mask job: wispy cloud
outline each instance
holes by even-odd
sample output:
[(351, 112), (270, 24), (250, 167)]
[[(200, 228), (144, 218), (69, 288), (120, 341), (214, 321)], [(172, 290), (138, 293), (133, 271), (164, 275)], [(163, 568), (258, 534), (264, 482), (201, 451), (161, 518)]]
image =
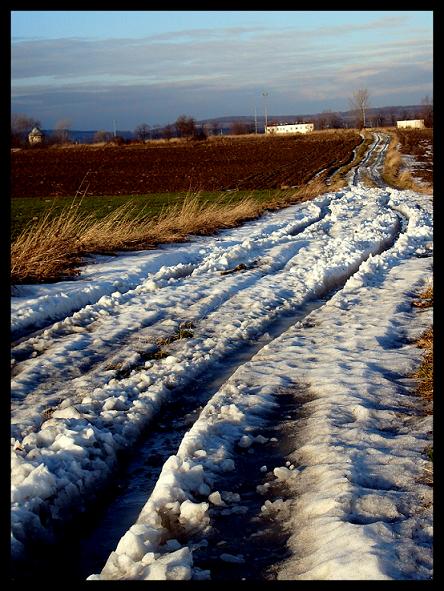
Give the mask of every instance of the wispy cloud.
[(292, 101), (296, 108), (312, 99), (344, 101), (356, 85), (370, 85), (374, 96), (395, 95), (396, 89), (417, 87), (422, 83), (430, 93), (431, 79), (432, 47), (431, 34), (409, 31), (405, 14), (353, 25), (339, 25), (301, 30), (296, 27), (286, 27), (278, 30), (261, 27), (233, 27), (222, 29), (200, 29), (159, 34), (137, 39), (84, 39), (80, 38), (16, 41), (12, 45), (13, 104), (24, 105), (26, 101), (38, 101), (39, 95), (45, 103), (53, 106), (74, 97), (83, 104), (94, 97), (104, 101), (107, 93), (112, 93), (108, 100), (115, 105), (115, 98), (126, 93), (126, 103), (137, 104), (141, 95), (164, 101), (156, 110), (166, 118), (166, 105), (172, 106), (171, 93), (175, 93), (176, 109), (182, 112), (197, 105), (196, 97), (199, 93), (215, 106), (214, 116), (222, 95), (226, 101), (231, 92), (232, 112), (266, 86), (277, 104)]

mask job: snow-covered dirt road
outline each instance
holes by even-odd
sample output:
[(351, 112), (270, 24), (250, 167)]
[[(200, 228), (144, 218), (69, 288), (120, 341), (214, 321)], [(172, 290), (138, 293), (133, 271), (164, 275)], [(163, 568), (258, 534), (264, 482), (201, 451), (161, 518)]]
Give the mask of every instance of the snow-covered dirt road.
[[(351, 172), (348, 188), (266, 215), (239, 228), (184, 244), (94, 260), (76, 281), (18, 288), (12, 299), (12, 551), (18, 579), (47, 573), (50, 559), (55, 578), (68, 573), (71, 580), (92, 579), (424, 579), (431, 578), (432, 492), (423, 474), (431, 467), (425, 450), (431, 441), (431, 417), (424, 414), (409, 374), (420, 364), (421, 352), (412, 342), (432, 321), (430, 311), (410, 307), (413, 298), (432, 278), (432, 204), (429, 196), (384, 187), (379, 173), (388, 139), (378, 133), (362, 166)], [(367, 188), (361, 182), (365, 167), (379, 188)]]

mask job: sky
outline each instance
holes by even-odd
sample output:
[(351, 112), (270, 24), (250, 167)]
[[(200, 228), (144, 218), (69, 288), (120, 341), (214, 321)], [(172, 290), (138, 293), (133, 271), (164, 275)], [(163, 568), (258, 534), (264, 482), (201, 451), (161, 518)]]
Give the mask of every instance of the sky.
[(11, 111), (39, 119), (43, 128), (52, 128), (62, 120), (68, 120), (72, 129), (131, 130), (141, 123), (157, 126), (173, 123), (181, 113), (200, 119), (240, 115), (263, 115), (267, 109), (268, 116), (312, 114), (326, 110), (347, 110), (353, 90), (366, 87), (370, 93), (370, 107), (419, 104), (424, 96), (433, 94), (433, 11), (26, 11), (11, 11)]

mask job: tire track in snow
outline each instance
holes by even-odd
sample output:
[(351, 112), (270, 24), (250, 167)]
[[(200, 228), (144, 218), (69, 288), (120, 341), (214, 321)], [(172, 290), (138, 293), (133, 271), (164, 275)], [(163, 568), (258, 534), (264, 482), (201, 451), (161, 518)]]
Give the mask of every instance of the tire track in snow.
[[(65, 329), (62, 320), (72, 316), (77, 324), (82, 324), (82, 316), (87, 317), (83, 320), (86, 325), (89, 317), (83, 312), (95, 309), (90, 307), (97, 303), (101, 297), (111, 295), (117, 291), (124, 297), (129, 292), (138, 292), (147, 280), (152, 279), (156, 282), (156, 288), (160, 289), (171, 279), (189, 274), (186, 267), (198, 267), (213, 251), (222, 248), (228, 251), (248, 240), (261, 242), (261, 238), (271, 235), (277, 235), (288, 227), (290, 234), (303, 220), (288, 221), (282, 211), (268, 213), (237, 228), (221, 231), (216, 238), (210, 237), (195, 237), (185, 246), (170, 244), (149, 252), (148, 260), (137, 261), (140, 254), (147, 256), (144, 251), (118, 256), (126, 262), (129, 255), (129, 271), (117, 265), (118, 273), (106, 274), (99, 262), (97, 272), (94, 266), (87, 267), (80, 280), (60, 283), (64, 291), (53, 296), (43, 288), (43, 296), (38, 291), (32, 298), (32, 310), (22, 305), (13, 306), (12, 331), (13, 348), (23, 342), (42, 335), (49, 325), (54, 336)], [(305, 202), (302, 209), (298, 206), (290, 206), (286, 211), (294, 209), (307, 210), (308, 216), (313, 206), (311, 202)], [(26, 290), (29, 286), (17, 288), (19, 294), (26, 296)], [(47, 307), (49, 311), (45, 318), (43, 307)], [(94, 281), (97, 273), (101, 276), (99, 281)], [(77, 302), (85, 302), (86, 306), (78, 306)], [(85, 281), (89, 284), (86, 290), (83, 286)], [(311, 212), (315, 222), (316, 213)], [(136, 263), (132, 262), (133, 257)]]
[[(190, 322), (196, 325), (232, 297), (240, 294), (266, 275), (270, 276), (279, 272), (300, 249), (302, 245), (299, 237), (308, 229), (319, 222), (328, 214), (328, 199), (318, 208), (319, 212), (314, 219), (308, 221), (292, 222), (286, 225), (277, 240), (267, 237), (260, 238), (266, 248), (262, 253), (263, 264), (243, 273), (241, 278), (233, 276), (221, 277), (218, 269), (245, 259), (250, 249), (245, 249), (231, 257), (224, 250), (221, 256), (227, 260), (221, 265), (216, 258), (193, 268), (192, 272), (170, 286), (166, 285), (150, 299), (150, 307), (147, 318), (142, 316), (144, 293), (127, 294), (128, 300), (117, 306), (117, 313), (124, 317), (122, 330), (113, 329), (105, 324), (106, 337), (110, 342), (100, 342), (101, 353), (96, 353), (98, 343), (97, 334), (100, 330), (100, 324), (92, 333), (63, 335), (56, 354), (47, 361), (44, 353), (29, 361), (18, 365), (17, 372), (24, 367), (22, 372), (15, 375), (12, 383), (13, 405), (15, 398), (19, 398), (19, 403), (25, 412), (28, 406), (36, 409), (34, 425), (39, 425), (38, 415), (50, 408), (55, 408), (60, 402), (88, 389), (105, 383), (119, 375), (118, 371), (110, 371), (113, 365), (119, 366), (130, 353), (138, 350), (138, 359), (144, 359), (158, 340), (167, 341), (182, 322)], [(40, 348), (41, 344), (33, 338), (32, 345), (23, 344), (19, 352), (26, 346), (28, 355), (31, 346)], [(128, 330), (128, 315), (134, 307), (136, 311), (132, 324)], [(59, 382), (62, 371), (64, 381), (71, 378), (69, 386), (65, 387)], [(44, 402), (36, 403), (43, 391), (45, 395)], [(108, 357), (116, 348), (120, 349), (117, 356)], [(116, 321), (113, 316), (108, 323), (114, 327)], [(137, 364), (137, 355), (135, 363), (126, 363), (127, 368)], [(55, 347), (56, 341), (50, 343), (49, 350)], [(181, 301), (186, 301), (186, 308), (180, 306)], [(264, 257), (271, 248), (272, 256)], [(27, 395), (29, 399), (25, 405), (23, 399)], [(207, 279), (202, 287), (202, 277)]]
[[(373, 249), (373, 253), (379, 250), (379, 252), (385, 248), (390, 248), (391, 244), (393, 244), (396, 240), (400, 230), (399, 223), (396, 227), (396, 231), (391, 235), (390, 240), (390, 244), (387, 243), (383, 245), (379, 244), (378, 249)], [(345, 273), (339, 282), (345, 282), (350, 275), (350, 273)], [(355, 264), (354, 268), (355, 270), (359, 267), (362, 262), (362, 259)], [(184, 386), (187, 382), (185, 380), (185, 383), (181, 385)], [(197, 373), (195, 377), (200, 374)], [(215, 359), (211, 362), (214, 363)], [(262, 325), (262, 330), (264, 328)], [(331, 287), (331, 284), (328, 285)], [(336, 281), (337, 283), (337, 278)], [(216, 358), (217, 360), (217, 355)]]
[[(202, 546), (196, 542), (195, 544), (190, 546), (195, 549), (193, 551), (195, 558), (194, 564), (201, 568), (205, 568), (210, 565), (213, 567), (216, 566), (217, 571), (217, 565), (220, 558), (220, 552), (215, 555), (213, 549), (213, 556), (216, 560), (215, 563), (211, 561), (211, 556), (206, 553), (207, 544)], [(268, 563), (267, 561), (270, 556), (265, 556), (265, 563), (262, 555), (258, 560), (263, 562), (256, 563), (254, 567), (249, 569), (243, 566), (239, 566), (239, 564), (231, 565), (231, 567), (238, 568), (240, 569), (240, 573), (245, 575), (252, 579), (259, 579), (257, 568), (259, 565), (263, 566)], [(230, 572), (230, 564), (224, 563), (221, 573), (223, 579), (233, 579), (240, 578), (239, 573), (238, 576), (234, 575), (232, 569)], [(392, 207), (392, 210), (398, 213), (400, 222), (399, 227), (399, 232), (407, 230), (407, 223), (406, 219), (402, 216), (402, 209), (397, 209), (396, 207)], [(239, 526), (242, 531), (248, 530), (249, 527), (242, 527), (242, 523), (245, 526), (246, 522), (241, 519), (241, 523), (239, 523), (239, 517), (236, 517), (235, 523), (228, 526), (228, 531), (230, 531), (230, 527), (232, 528), (231, 533), (234, 531), (239, 531)], [(281, 552), (281, 554), (276, 554), (275, 561), (280, 561), (284, 557)], [(258, 548), (255, 548), (253, 552), (255, 559), (258, 559), (258, 552)], [(231, 544), (236, 546), (236, 540), (231, 539)], [(238, 550), (242, 548), (242, 543), (237, 545)], [(270, 546), (266, 550), (266, 554), (270, 551)], [(116, 565), (115, 567), (111, 567), (111, 571), (115, 568), (119, 569)], [(240, 539), (236, 536), (237, 542)], [(220, 577), (216, 574), (216, 579)], [(227, 479), (225, 477), (224, 481), (225, 483)], [(243, 559), (239, 562), (245, 562)], [(112, 579), (116, 577), (111, 576)], [(224, 531), (227, 531), (226, 527)], [(282, 550), (282, 546), (279, 548)], [(201, 555), (203, 550), (203, 556)], [(228, 568), (228, 574), (226, 573)], [(120, 550), (124, 551), (123, 548)], [(381, 149), (381, 154), (383, 151)], [(112, 556), (110, 556), (111, 561)], [(217, 541), (217, 535), (216, 538)]]
[(355, 167), (351, 176), (351, 185), (356, 186), (359, 184), (362, 171), (366, 166), (367, 162), (369, 161), (373, 154), (376, 148), (380, 143), (381, 139), (379, 135), (373, 133), (374, 140), (364, 157), (359, 164)]
[[(164, 463), (171, 455), (175, 454), (186, 432), (192, 426), (207, 402), (236, 371), (241, 366), (247, 362), (272, 339), (325, 303), (326, 299), (310, 302), (299, 311), (277, 320), (268, 330), (269, 338), (260, 342), (246, 344), (220, 363), (216, 363), (203, 377), (198, 378), (184, 388), (177, 389), (172, 400), (163, 405), (156, 417), (156, 422), (147, 434), (141, 436), (132, 449), (126, 451), (101, 494), (99, 501), (93, 501), (87, 512), (77, 517), (73, 523), (64, 522), (56, 527), (57, 545), (49, 547), (39, 541), (29, 546), (24, 572), (20, 560), (13, 566), (14, 578), (27, 580), (44, 575), (50, 580), (60, 580), (61, 575), (72, 580), (84, 580), (89, 574), (100, 569), (119, 540), (134, 522), (155, 486)], [(257, 475), (246, 462), (244, 477), (244, 487), (251, 510), (254, 510), (261, 498), (252, 484)], [(264, 564), (271, 553), (281, 551), (282, 539), (273, 531), (266, 543), (260, 542)], [(263, 448), (261, 466), (267, 453), (268, 465), (281, 463), (283, 451), (273, 441)], [(201, 553), (202, 565), (212, 558)], [(245, 513), (236, 517), (244, 522), (249, 517)], [(288, 412), (293, 414), (295, 409), (288, 403)], [(269, 438), (277, 434), (273, 431)], [(243, 493), (244, 504), (247, 499)]]
[[(383, 163), (388, 146), (390, 142), (390, 136), (386, 134), (373, 133), (374, 141), (365, 156), (355, 168), (351, 177), (351, 186), (358, 186), (362, 181), (362, 177), (363, 173), (368, 173), (376, 185), (380, 188), (387, 187), (381, 176), (380, 169)], [(376, 158), (370, 168), (368, 165), (369, 161), (373, 158), (376, 152)]]
[[(205, 254), (193, 263), (179, 263), (171, 267), (162, 267), (159, 272), (149, 275), (136, 287), (122, 294), (117, 291), (115, 295), (117, 311), (111, 310), (114, 316), (118, 315), (121, 306), (131, 304), (132, 300), (150, 292), (162, 290), (167, 291), (172, 281), (175, 283), (174, 287), (194, 274), (211, 271), (216, 269), (222, 272), (241, 263), (248, 262), (248, 256), (251, 251), (255, 252), (255, 258), (263, 258), (267, 252), (280, 244), (285, 246), (289, 241), (288, 237), (295, 237), (302, 233), (308, 228), (322, 219), (328, 212), (329, 199), (320, 200), (319, 206), (307, 205), (301, 210), (303, 217), (299, 220), (272, 225), (269, 234), (259, 233), (241, 241), (234, 241), (234, 245), (216, 244), (210, 249), (204, 250)], [(18, 361), (26, 360), (36, 351), (40, 352), (51, 346), (52, 342), (81, 330), (93, 324), (90, 330), (95, 331), (100, 324), (100, 314), (105, 310), (110, 311), (105, 304), (99, 302), (95, 304), (88, 304), (83, 310), (76, 312), (64, 320), (54, 323), (52, 327), (40, 330), (12, 344), (12, 358)], [(214, 254), (220, 253), (218, 261)], [(305, 216), (303, 210), (308, 210)], [(314, 208), (315, 212), (309, 212)]]
[(382, 177), (382, 171), (387, 150), (389, 146), (391, 139), (389, 135), (383, 134), (383, 144), (370, 171), (372, 178), (376, 185), (382, 188), (387, 187)]
[[(236, 441), (241, 437), (242, 433), (249, 432), (250, 438), (254, 436), (259, 426), (263, 433), (264, 422), (254, 418), (258, 407), (262, 405), (262, 415), (266, 415), (267, 409), (265, 402), (255, 395), (255, 391), (261, 389), (253, 386), (259, 382), (248, 383), (248, 369), (235, 379), (237, 372), (231, 377), (230, 384), (225, 384), (219, 393), (213, 398), (202, 412), (197, 422), (183, 440), (175, 458), (170, 458), (164, 467), (157, 486), (135, 525), (120, 541), (116, 551), (111, 554), (102, 574), (104, 579), (111, 579), (126, 578), (123, 572), (129, 573), (133, 567), (134, 578), (157, 578), (152, 576), (157, 558), (163, 566), (169, 560), (168, 556), (174, 561), (174, 553), (166, 541), (169, 536), (180, 540), (182, 564), (187, 563), (199, 568), (208, 566), (208, 561), (221, 559), (221, 553), (215, 549), (218, 531), (215, 538), (211, 538), (211, 532), (206, 528), (214, 522), (210, 509), (210, 524), (202, 517), (200, 525), (200, 540), (195, 528), (191, 527), (187, 536), (182, 527), (186, 528), (187, 518), (182, 515), (182, 505), (187, 505), (186, 511), (188, 511), (187, 503), (196, 504), (196, 511), (203, 504), (202, 511), (208, 511), (208, 504), (204, 501), (206, 492), (200, 491), (198, 483), (202, 481), (202, 477), (198, 477), (199, 472), (197, 468), (203, 465), (206, 474), (207, 468), (210, 474), (204, 481), (210, 485), (210, 491), (217, 491), (225, 488), (230, 480), (209, 460), (214, 458), (213, 454), (203, 455), (204, 450), (214, 452), (214, 440), (224, 440), (223, 446), (226, 453), (225, 457), (236, 457), (237, 465), (237, 455), (233, 449)], [(161, 553), (161, 557), (156, 556), (153, 560), (137, 564), (137, 556), (131, 554), (131, 536), (145, 536), (142, 532), (143, 527), (154, 526), (155, 520), (152, 515), (161, 514), (164, 509), (168, 514), (171, 510), (171, 515), (166, 521), (162, 519), (163, 536), (160, 545), (154, 544), (153, 551)], [(229, 403), (231, 387), (233, 393), (238, 390), (233, 398), (239, 412), (249, 412), (250, 416), (239, 429), (235, 429), (236, 420), (233, 415), (233, 432), (227, 431), (224, 437), (219, 434), (218, 425), (225, 421), (223, 412), (216, 418), (216, 409), (223, 411)], [(250, 575), (254, 570), (253, 565), (238, 566), (243, 574)], [(287, 476), (291, 477), (284, 467), (276, 475), (278, 479), (286, 480)], [(185, 496), (176, 496), (173, 488), (177, 486), (185, 492)], [(132, 556), (134, 562), (129, 561), (127, 568), (119, 559)], [(193, 561), (187, 553), (187, 547), (192, 550), (193, 555), (198, 556), (197, 563)], [(210, 550), (210, 556), (205, 551), (209, 539), (213, 541), (213, 546)], [(388, 436), (387, 431), (384, 427), (382, 431), (382, 443)], [(234, 534), (239, 531), (237, 518), (236, 520)], [(166, 489), (170, 484), (171, 488), (171, 495), (167, 494)], [(352, 420), (364, 418), (361, 413)], [(283, 501), (279, 501), (279, 509), (282, 510)], [(148, 534), (146, 539), (152, 540), (152, 535)], [(216, 498), (216, 510), (220, 504)], [(196, 575), (199, 579), (201, 575), (197, 571)], [(229, 490), (233, 490), (233, 486), (228, 486)], [(243, 563), (243, 559), (234, 562)], [(230, 539), (231, 545), (236, 540)], [(383, 260), (382, 269), (386, 266)], [(188, 470), (191, 478), (187, 478)], [(176, 508), (174, 501), (178, 499)], [(273, 504), (265, 507), (273, 508)], [(264, 393), (267, 388), (261, 388)], [(398, 412), (402, 409), (397, 406)], [(211, 447), (206, 447), (206, 442)], [(185, 562), (190, 559), (190, 563)]]
[[(108, 529), (90, 534), (91, 543), (90, 552), (95, 544), (102, 544), (106, 541), (117, 541), (133, 522), (132, 517), (139, 512), (149, 491), (149, 487), (154, 488), (156, 481), (152, 478), (160, 472), (161, 465), (156, 469), (149, 465), (153, 460), (157, 463), (159, 456), (165, 459), (176, 452), (186, 429), (190, 426), (187, 422), (190, 415), (198, 416), (203, 404), (207, 402), (209, 397), (240, 367), (250, 360), (257, 352), (274, 339), (278, 337), (297, 321), (302, 321), (312, 310), (324, 305), (341, 287), (328, 294), (324, 294), (325, 300), (311, 301), (295, 313), (277, 319), (273, 326), (268, 326), (267, 331), (270, 336), (264, 342), (247, 345), (232, 354), (228, 360), (229, 366), (225, 365), (222, 373), (217, 374), (212, 387), (205, 378), (204, 383), (196, 376), (199, 385), (192, 387), (192, 391), (185, 404), (183, 400), (171, 406), (167, 404), (166, 414), (159, 417), (160, 426), (154, 428), (145, 441), (139, 441), (135, 467), (130, 467), (129, 471), (136, 471), (147, 462), (150, 469), (149, 476), (144, 471), (143, 480), (144, 493), (134, 492), (134, 484), (125, 479), (124, 488), (130, 490), (129, 494), (121, 495), (114, 500), (109, 510), (112, 517), (105, 516), (105, 525)], [(73, 556), (72, 542), (75, 550), (77, 541), (73, 532), (68, 529), (68, 544), (58, 543), (57, 551), (60, 555), (57, 561), (59, 567), (51, 569), (56, 579), (60, 572), (65, 572), (74, 565), (64, 564), (63, 556)], [(37, 546), (31, 552), (36, 558), (35, 571), (27, 567), (27, 577), (48, 570), (44, 558), (49, 556), (46, 548)], [(139, 497), (137, 509), (124, 515), (127, 521), (122, 521), (118, 529), (113, 521), (116, 508), (120, 505), (134, 504), (134, 495)], [(279, 549), (282, 542), (276, 539), (275, 533), (271, 532), (267, 546), (262, 539), (260, 543), (264, 552), (263, 563), (264, 568), (270, 553), (277, 543)], [(204, 546), (198, 553), (198, 562), (204, 567), (211, 565), (218, 567), (214, 553), (207, 555)], [(250, 512), (256, 508), (260, 496), (250, 489)], [(87, 560), (81, 568), (83, 574), (89, 574), (88, 565), (98, 567), (97, 561)], [(246, 575), (244, 566), (235, 565), (230, 567), (231, 574), (237, 570)], [(175, 426), (174, 434), (164, 428), (165, 422)], [(140, 479), (140, 473), (130, 476), (134, 480)], [(105, 547), (105, 557), (111, 548), (108, 543)], [(76, 533), (80, 537), (84, 537), (83, 524), (81, 531)], [(169, 440), (168, 445), (161, 446), (165, 439)], [(345, 285), (349, 275), (340, 282)], [(51, 564), (55, 556), (51, 551)], [(181, 390), (177, 389), (175, 399)], [(245, 519), (252, 515), (244, 514)], [(196, 388), (201, 394), (195, 394)], [(103, 552), (98, 557), (104, 558)], [(187, 391), (186, 385), (181, 389)], [(237, 519), (242, 519), (242, 513)], [(87, 514), (85, 526), (88, 521)], [(19, 571), (16, 576), (20, 578)], [(72, 576), (77, 576), (73, 571)], [(278, 463), (275, 457), (274, 463)]]
[[(293, 245), (297, 251), (294, 257), (284, 256), (284, 267), (278, 259), (277, 273), (263, 275), (259, 272), (254, 272), (256, 281), (252, 281), (247, 277), (246, 281), (249, 288), (246, 293), (237, 289), (233, 282), (228, 292), (229, 298), (224, 298), (219, 292), (216, 296), (216, 308), (210, 307), (209, 316), (204, 316), (208, 321), (197, 338), (193, 338), (188, 341), (192, 346), (189, 355), (196, 354), (202, 342), (216, 343), (216, 358), (224, 355), (223, 349), (232, 350), (240, 343), (260, 333), (264, 325), (284, 311), (292, 308), (291, 299), (295, 297), (302, 303), (308, 298), (320, 295), (324, 290), (329, 290), (344, 277), (357, 270), (363, 259), (370, 254), (376, 254), (388, 244), (398, 232), (398, 220), (384, 237), (369, 244), (364, 243), (363, 254), (356, 253), (350, 256), (347, 249), (343, 259), (346, 264), (330, 269), (328, 260), (322, 263), (313, 290), (308, 286), (303, 290), (301, 299), (299, 283), (307, 281), (305, 270), (299, 281), (292, 278), (291, 271), (297, 269), (297, 259), (301, 257), (304, 249), (300, 250), (298, 244)], [(13, 436), (20, 439), (29, 431), (39, 427), (42, 423), (42, 414), (48, 407), (56, 408), (62, 399), (64, 408), (82, 400), (87, 392), (95, 388), (112, 391), (115, 399), (115, 372), (104, 373), (100, 366), (90, 382), (87, 374), (71, 381), (68, 388), (60, 387), (57, 374), (66, 363), (67, 353), (63, 348), (57, 357), (61, 359), (60, 366), (55, 368), (56, 379), (48, 384), (49, 377), (44, 360), (37, 358), (32, 365), (31, 370), (13, 380), (13, 395), (21, 386), (25, 393), (26, 401), (20, 395), (15, 406), (13, 397)], [(319, 238), (325, 242), (324, 257), (329, 247), (332, 254), (337, 250), (331, 244), (331, 238), (328, 233), (331, 224), (323, 218), (302, 231), (302, 235), (309, 231), (316, 236), (321, 229), (321, 234), (327, 231), (327, 238)], [(221, 313), (230, 318), (236, 318), (241, 310), (246, 318), (236, 326), (233, 337), (227, 337), (221, 331), (219, 317)], [(126, 394), (128, 380), (119, 380), (118, 387), (126, 397), (133, 401), (133, 397)], [(341, 197), (336, 206), (330, 205), (330, 214), (334, 219), (336, 209), (343, 207)], [(14, 427), (16, 423), (27, 425), (26, 430), (21, 433)], [(41, 393), (35, 384), (43, 383), (45, 398), (41, 400)], [(168, 310), (175, 305), (170, 301), (162, 303), (163, 309)], [(140, 307), (133, 321), (140, 322)], [(83, 361), (85, 350), (75, 353)], [(251, 302), (250, 306), (241, 301), (248, 297)], [(67, 344), (76, 350), (78, 337), (73, 344)], [(69, 371), (64, 370), (64, 378), (69, 377)], [(165, 329), (163, 329), (159, 336), (165, 336)], [(177, 297), (178, 289), (173, 290)], [(316, 265), (317, 254), (313, 260)], [(290, 248), (290, 255), (294, 254)], [(290, 281), (289, 286), (284, 285)]]

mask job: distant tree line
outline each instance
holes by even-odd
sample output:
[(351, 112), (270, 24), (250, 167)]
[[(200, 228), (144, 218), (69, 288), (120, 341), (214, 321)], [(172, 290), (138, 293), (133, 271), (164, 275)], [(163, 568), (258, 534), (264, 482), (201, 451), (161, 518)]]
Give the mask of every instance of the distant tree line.
[[(41, 128), (41, 123), (39, 120), (24, 114), (18, 113), (12, 113), (11, 118), (11, 147), (20, 147), (28, 145), (28, 135), (32, 130), (34, 128)], [(70, 143), (72, 142), (70, 135), (71, 120), (66, 118), (58, 121), (55, 125), (54, 129), (51, 134), (45, 136), (43, 144), (48, 145)]]
[[(433, 101), (428, 95), (423, 98), (415, 111), (404, 109), (387, 108), (375, 109), (370, 109), (370, 96), (367, 89), (360, 89), (354, 92), (350, 100), (351, 114), (348, 118), (331, 110), (325, 110), (321, 114), (309, 118), (297, 117), (285, 122), (286, 124), (313, 122), (316, 130), (351, 128), (396, 126), (397, 120), (410, 119), (423, 119), (426, 127), (433, 127)], [(157, 125), (152, 126), (144, 122), (137, 125), (133, 131), (135, 140), (144, 142), (153, 139), (163, 139), (170, 140), (176, 137), (196, 141), (205, 140), (210, 136), (220, 135), (222, 131), (222, 125), (217, 119), (199, 126), (193, 117), (183, 114), (178, 117), (174, 123), (169, 123), (163, 126)], [(28, 146), (28, 135), (34, 127), (41, 128), (41, 122), (37, 119), (22, 113), (11, 113), (11, 147), (21, 147)], [(45, 137), (45, 145), (72, 143), (70, 128), (72, 124), (70, 119), (64, 118), (57, 122), (51, 134)], [(234, 135), (255, 134), (257, 126), (253, 122), (233, 121), (229, 128), (229, 133)], [(97, 130), (92, 141), (120, 144), (131, 142), (106, 130)], [(275, 120), (270, 120), (270, 124), (278, 124), (282, 122)]]

